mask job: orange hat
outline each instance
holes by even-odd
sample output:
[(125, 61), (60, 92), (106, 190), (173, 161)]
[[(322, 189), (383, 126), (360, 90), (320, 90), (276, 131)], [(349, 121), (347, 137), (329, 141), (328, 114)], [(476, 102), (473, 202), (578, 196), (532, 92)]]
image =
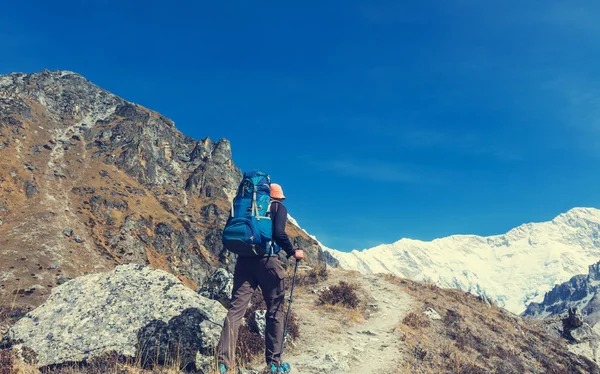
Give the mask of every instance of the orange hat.
[(279, 184), (272, 183), (270, 186), (270, 197), (276, 199), (285, 199), (282, 188)]

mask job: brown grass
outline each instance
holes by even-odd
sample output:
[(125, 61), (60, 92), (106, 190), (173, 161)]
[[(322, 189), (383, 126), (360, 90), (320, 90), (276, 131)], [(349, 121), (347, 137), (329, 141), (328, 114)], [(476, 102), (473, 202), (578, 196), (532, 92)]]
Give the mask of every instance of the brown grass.
[[(420, 304), (418, 308), (407, 314), (396, 330), (400, 339), (404, 341), (407, 359), (398, 370), (399, 373), (465, 373), (469, 374), (484, 373), (598, 373), (598, 367), (589, 360), (569, 352), (565, 342), (551, 338), (536, 321), (524, 319), (494, 305), (488, 306), (477, 297), (469, 293), (452, 289), (442, 289), (432, 284), (425, 284), (387, 275), (388, 280), (399, 285)], [(423, 312), (428, 308), (432, 308), (440, 314), (441, 320), (430, 320)]]
[[(140, 360), (135, 358), (131, 359), (124, 358), (115, 353), (107, 353), (98, 357), (93, 358), (83, 363), (74, 363), (40, 369), (19, 359), (15, 359), (11, 350), (0, 350), (0, 374), (175, 374), (184, 373), (185, 371), (179, 369), (178, 363), (175, 362), (171, 364), (160, 366), (155, 366), (151, 369), (146, 369), (141, 366)], [(11, 366), (2, 366), (11, 359)]]
[(0, 351), (0, 374), (10, 374), (13, 372), (14, 364), (14, 356), (12, 350), (7, 349), (3, 349), (1, 350)]
[(306, 286), (315, 285), (324, 281), (328, 279), (328, 272), (325, 266), (316, 266), (318, 267), (313, 267), (306, 271), (302, 271), (297, 275), (297, 279), (296, 284), (300, 286)]

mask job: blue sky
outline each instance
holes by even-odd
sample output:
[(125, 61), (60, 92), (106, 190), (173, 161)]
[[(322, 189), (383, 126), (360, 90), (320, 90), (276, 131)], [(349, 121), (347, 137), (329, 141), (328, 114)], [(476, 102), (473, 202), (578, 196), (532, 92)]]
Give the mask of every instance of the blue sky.
[[(194, 138), (231, 139), (235, 163), (243, 169), (263, 168), (285, 188), (288, 209), (301, 225), (330, 247), (343, 250), (360, 249), (405, 238), (428, 240), (452, 234), (494, 235), (526, 222), (547, 220), (575, 206), (600, 207), (600, 63), (600, 3), (596, 1), (490, 1), (468, 0), (404, 2), (393, 1), (263, 2), (72, 1), (55, 3), (42, 1), (7, 2), (0, 13), (0, 73), (62, 69), (76, 71), (102, 87), (172, 118), (180, 130)], [(271, 142), (256, 143), (266, 135)]]

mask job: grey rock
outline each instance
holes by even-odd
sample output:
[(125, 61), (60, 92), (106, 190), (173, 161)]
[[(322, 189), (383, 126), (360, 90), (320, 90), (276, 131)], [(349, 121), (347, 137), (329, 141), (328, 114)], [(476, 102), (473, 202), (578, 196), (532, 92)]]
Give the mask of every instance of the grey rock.
[(557, 285), (550, 291), (545, 294), (542, 303), (530, 303), (522, 316), (529, 317), (540, 319), (551, 317), (558, 317), (571, 307), (577, 307), (581, 312), (585, 321), (593, 327), (600, 319), (600, 262), (588, 266), (588, 274), (582, 274), (574, 276), (567, 282)]
[[(319, 288), (311, 290), (312, 293), (315, 294), (319, 295), (328, 290), (330, 288), (327, 286), (322, 286)], [(377, 306), (376, 303), (375, 306)]]
[(26, 195), (28, 198), (33, 196), (37, 194), (38, 192), (38, 184), (33, 181), (26, 181), (25, 184), (25, 191)]
[(26, 170), (27, 169), (31, 171), (35, 171), (38, 168), (33, 165), (29, 163), (25, 163)]
[(324, 260), (323, 262), (327, 264), (327, 266), (333, 267), (334, 268), (339, 267), (339, 261), (330, 254), (331, 253), (327, 251), (323, 251), (321, 247), (319, 247), (320, 253), (322, 253)]
[(172, 233), (173, 235), (174, 230), (172, 226), (166, 223), (161, 222), (161, 223), (158, 224), (155, 230), (156, 235), (171, 236)]
[(215, 271), (203, 284), (198, 291), (200, 295), (213, 300), (217, 300), (227, 308), (230, 308), (233, 286), (233, 275), (225, 269), (222, 268)]
[(9, 212), (7, 203), (0, 201), (0, 213), (7, 213)]
[(73, 235), (73, 231), (72, 228), (68, 227), (67, 227), (62, 231), (63, 235), (67, 237), (71, 237)]
[(600, 337), (588, 324), (584, 324), (579, 327), (568, 332), (569, 336), (573, 342), (577, 343), (581, 343), (593, 340), (600, 343)]
[(423, 313), (427, 316), (432, 320), (441, 320), (442, 318), (433, 308), (429, 308)]
[[(203, 243), (206, 248), (218, 256), (224, 249), (222, 242), (222, 236), (223, 232), (222, 228), (217, 228), (206, 231), (204, 241)], [(224, 228), (224, 225), (220, 226)]]
[(583, 326), (584, 322), (583, 316), (579, 310), (575, 307), (569, 307), (568, 311), (568, 315), (563, 319), (563, 329), (566, 331), (573, 330)]
[(210, 204), (201, 208), (200, 214), (204, 218), (207, 223), (212, 223), (227, 219), (228, 214), (219, 209), (216, 204)]
[(371, 336), (375, 336), (379, 335), (379, 334), (370, 330), (364, 330), (366, 331), (362, 331), (359, 333)]
[(346, 372), (349, 370), (349, 366), (347, 360), (346, 360), (342, 357), (338, 357), (331, 354), (326, 354), (324, 361), (328, 368), (329, 367), (331, 371), (337, 371)]
[(59, 266), (60, 266), (58, 262), (54, 262), (50, 265), (49, 269), (52, 270), (59, 268)]
[(57, 284), (60, 285), (61, 285), (73, 279), (65, 276), (60, 276), (57, 281)]
[(62, 178), (66, 178), (66, 176), (63, 172), (58, 170), (54, 170), (53, 175), (54, 173), (54, 176)]
[(487, 296), (485, 295), (478, 295), (477, 298), (479, 300), (483, 303), (489, 308), (493, 307), (492, 306)]
[(73, 237), (72, 237), (75, 242), (78, 243), (83, 243), (85, 240), (84, 239), (79, 237), (79, 236), (74, 235)]
[(48, 150), (53, 150), (53, 146), (50, 145), (50, 144), (46, 144), (42, 147)]
[(80, 362), (111, 351), (126, 357), (139, 357), (143, 366), (149, 366), (153, 363), (163, 364), (174, 359), (176, 354), (180, 357), (182, 366), (196, 364), (198, 354), (212, 358), (212, 350), (218, 339), (226, 311), (218, 302), (203, 297), (185, 287), (176, 277), (169, 273), (140, 265), (128, 264), (118, 266), (111, 272), (88, 275), (69, 281), (55, 288), (46, 302), (17, 322), (4, 337), (5, 342), (18, 352), (26, 348), (37, 355), (35, 366), (40, 367), (69, 362)]
[(94, 194), (96, 191), (97, 190), (93, 187), (85, 186), (87, 187), (73, 187), (71, 191), (76, 194), (80, 196), (84, 196), (87, 194)]
[(266, 337), (265, 336), (266, 320), (266, 310), (258, 310), (254, 312), (254, 324), (253, 329), (254, 327), (255, 332), (259, 333), (262, 338)]

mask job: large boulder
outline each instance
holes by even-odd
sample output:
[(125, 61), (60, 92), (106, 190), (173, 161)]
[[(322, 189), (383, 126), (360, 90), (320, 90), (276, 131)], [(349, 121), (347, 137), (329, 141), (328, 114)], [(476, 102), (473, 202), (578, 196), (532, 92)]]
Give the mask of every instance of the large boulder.
[(220, 268), (213, 273), (212, 275), (208, 277), (198, 291), (201, 296), (218, 301), (226, 307), (229, 308), (231, 303), (233, 284), (233, 275), (224, 268)]
[(83, 361), (109, 352), (136, 359), (145, 366), (180, 361), (182, 367), (192, 368), (201, 356), (212, 357), (227, 310), (216, 301), (208, 299), (187, 288), (174, 276), (166, 272), (135, 264), (119, 265), (112, 272), (92, 274), (74, 279), (56, 288), (46, 302), (17, 322), (2, 339), (18, 352), (24, 352), (37, 367)]

